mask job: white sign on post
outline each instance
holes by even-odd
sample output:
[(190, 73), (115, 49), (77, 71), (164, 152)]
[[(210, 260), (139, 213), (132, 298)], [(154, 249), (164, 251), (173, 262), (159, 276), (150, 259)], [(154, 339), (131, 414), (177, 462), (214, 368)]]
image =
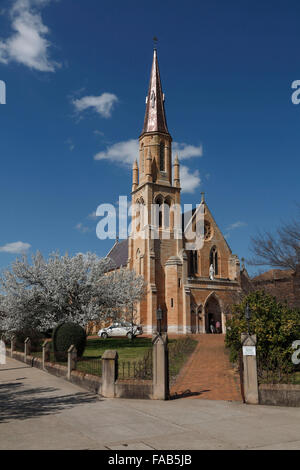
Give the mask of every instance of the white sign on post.
[(254, 346), (243, 346), (243, 355), (246, 356), (256, 356), (256, 347)]

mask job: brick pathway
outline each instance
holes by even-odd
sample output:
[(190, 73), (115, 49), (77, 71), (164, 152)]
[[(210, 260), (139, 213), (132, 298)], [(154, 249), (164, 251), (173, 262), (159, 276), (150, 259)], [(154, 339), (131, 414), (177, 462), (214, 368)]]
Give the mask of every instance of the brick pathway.
[(198, 344), (194, 352), (181, 372), (176, 382), (171, 388), (171, 397), (175, 394), (181, 394), (188, 390), (195, 394), (188, 397), (213, 400), (241, 401), (239, 375), (234, 370), (230, 363), (224, 347), (224, 335), (218, 334), (213, 335), (207, 334), (197, 335)]

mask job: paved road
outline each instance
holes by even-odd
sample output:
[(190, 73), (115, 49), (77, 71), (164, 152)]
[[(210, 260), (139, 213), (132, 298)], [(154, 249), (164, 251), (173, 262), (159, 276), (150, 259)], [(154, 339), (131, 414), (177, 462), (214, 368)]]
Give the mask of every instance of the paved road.
[(84, 391), (76, 386), (37, 369), (26, 366), (9, 358), (6, 366), (0, 365), (0, 449), (142, 449), (300, 449), (300, 409), (292, 408), (257, 406), (244, 405), (238, 402), (180, 399), (167, 402), (140, 400), (104, 399)]

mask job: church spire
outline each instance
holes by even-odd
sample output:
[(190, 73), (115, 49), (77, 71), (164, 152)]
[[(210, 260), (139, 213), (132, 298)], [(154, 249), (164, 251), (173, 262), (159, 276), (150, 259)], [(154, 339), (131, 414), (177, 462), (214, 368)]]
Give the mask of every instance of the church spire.
[(148, 93), (146, 100), (146, 110), (143, 129), (141, 134), (152, 132), (158, 132), (166, 134), (169, 134), (166, 119), (164, 105), (164, 95), (162, 91), (158, 62), (157, 57), (157, 52), (156, 47), (154, 50), (152, 67), (149, 86)]

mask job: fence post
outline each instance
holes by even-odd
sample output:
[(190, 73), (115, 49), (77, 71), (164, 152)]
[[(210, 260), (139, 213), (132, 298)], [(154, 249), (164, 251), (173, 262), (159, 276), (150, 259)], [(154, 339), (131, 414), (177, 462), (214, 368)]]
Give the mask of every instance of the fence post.
[(27, 356), (30, 355), (31, 349), (31, 341), (29, 337), (28, 336), (25, 340), (24, 345), (24, 361), (26, 364), (27, 360)]
[(10, 353), (12, 359), (14, 352), (16, 348), (16, 337), (14, 334), (11, 338), (11, 344)]
[(68, 350), (68, 366), (67, 377), (69, 381), (71, 378), (71, 372), (76, 369), (77, 361), (77, 350), (75, 346), (73, 345), (71, 345)]
[(52, 340), (46, 339), (43, 344), (42, 347), (42, 368), (45, 369), (45, 363), (50, 361), (50, 347), (51, 341)]
[(102, 356), (102, 380), (101, 395), (108, 398), (114, 398), (115, 394), (115, 382), (118, 377), (118, 354), (116, 350), (106, 350)]
[(163, 333), (162, 335), (153, 336), (152, 342), (153, 344), (153, 399), (165, 400), (169, 398), (169, 380), (168, 359), (167, 334)]
[(243, 356), (243, 374), (244, 388), (245, 402), (249, 404), (259, 404), (258, 385), (257, 371), (256, 350), (256, 341), (257, 343), (256, 335), (252, 335), (243, 333), (241, 337)]
[(4, 340), (4, 336), (2, 334), (0, 341), (0, 363), (1, 365), (5, 365), (6, 363), (6, 345)]

